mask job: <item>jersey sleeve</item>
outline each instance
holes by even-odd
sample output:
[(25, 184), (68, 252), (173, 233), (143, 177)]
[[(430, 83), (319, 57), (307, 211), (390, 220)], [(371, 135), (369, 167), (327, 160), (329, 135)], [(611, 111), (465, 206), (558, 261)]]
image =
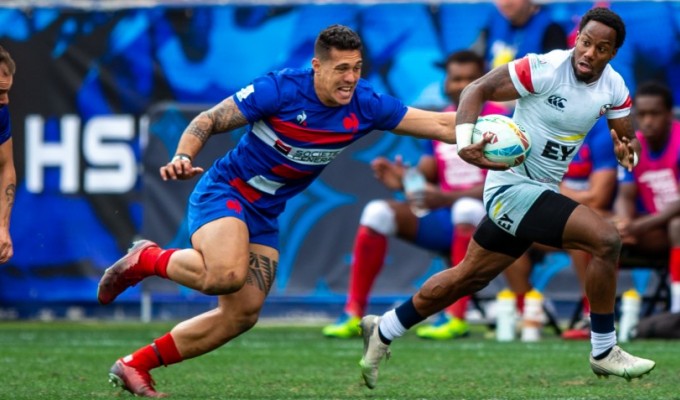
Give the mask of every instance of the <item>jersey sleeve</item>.
[(7, 106), (0, 108), (0, 144), (4, 143), (11, 138), (11, 125), (9, 115), (9, 111)]
[(598, 121), (589, 133), (589, 147), (591, 151), (593, 166), (593, 171), (596, 171), (606, 169), (616, 169), (618, 165), (612, 140), (610, 135), (608, 126), (605, 119), (601, 118)]
[(628, 88), (627, 88), (623, 79), (618, 73), (614, 73), (615, 75), (613, 79), (613, 101), (610, 108), (606, 111), (606, 119), (615, 119), (629, 116), (632, 105), (632, 100), (630, 96)]
[(407, 107), (399, 100), (389, 95), (385, 94), (374, 93), (370, 101), (374, 124), (375, 129), (380, 130), (391, 130), (398, 126), (401, 121), (404, 117), (407, 111)]
[(236, 92), (233, 97), (239, 109), (250, 123), (260, 120), (267, 116), (274, 114), (280, 108), (281, 100), (279, 85), (273, 74), (270, 74), (257, 78), (249, 85)]
[(434, 156), (434, 144), (432, 140), (423, 140), (422, 143), (422, 151), (423, 149), (422, 155), (425, 156)]
[(617, 175), (619, 184), (620, 183), (635, 183), (635, 181), (634, 176), (632, 172), (628, 171), (628, 169), (623, 167), (623, 166), (618, 165), (618, 170)]
[(544, 55), (540, 55), (531, 53), (520, 59), (515, 60), (508, 64), (509, 71), (513, 84), (520, 95), (523, 97), (534, 94), (539, 94), (545, 92), (552, 84), (555, 77), (555, 68), (549, 61), (548, 57), (551, 53)]

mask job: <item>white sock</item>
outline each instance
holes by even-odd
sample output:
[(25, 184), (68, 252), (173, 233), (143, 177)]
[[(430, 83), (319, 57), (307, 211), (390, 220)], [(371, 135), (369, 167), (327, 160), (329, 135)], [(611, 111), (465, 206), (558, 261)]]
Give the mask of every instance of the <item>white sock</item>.
[(608, 333), (601, 333), (591, 332), (591, 337), (592, 353), (593, 357), (597, 357), (612, 347), (617, 343), (616, 337), (616, 333), (617, 332), (613, 331)]
[(680, 311), (680, 282), (672, 282), (671, 285), (671, 304), (670, 311), (674, 313), (679, 313)]
[(399, 320), (394, 309), (385, 313), (381, 318), (379, 326), (380, 331), (385, 338), (391, 341), (396, 338), (403, 336), (407, 331), (407, 330), (402, 324)]

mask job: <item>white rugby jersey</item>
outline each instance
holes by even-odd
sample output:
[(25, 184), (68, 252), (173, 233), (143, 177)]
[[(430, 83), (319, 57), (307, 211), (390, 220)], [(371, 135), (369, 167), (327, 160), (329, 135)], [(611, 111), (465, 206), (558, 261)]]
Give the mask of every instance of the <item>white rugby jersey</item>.
[(556, 50), (542, 55), (532, 54), (507, 64), (514, 86), (521, 96), (517, 101), (513, 118), (530, 136), (532, 144), (531, 152), (522, 165), (506, 171), (489, 171), (487, 178), (487, 188), (524, 182), (528, 179), (556, 191), (572, 159), (577, 153), (587, 134), (599, 118), (604, 115), (609, 119), (621, 118), (629, 115), (632, 102), (622, 77), (608, 64), (599, 79), (593, 83), (587, 84), (577, 79), (573, 70), (572, 61), (573, 50)]

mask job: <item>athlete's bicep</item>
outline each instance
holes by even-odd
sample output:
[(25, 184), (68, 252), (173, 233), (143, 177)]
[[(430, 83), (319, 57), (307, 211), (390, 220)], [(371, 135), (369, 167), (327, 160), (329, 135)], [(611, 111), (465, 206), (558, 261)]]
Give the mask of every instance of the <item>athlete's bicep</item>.
[(477, 90), (481, 92), (483, 100), (492, 101), (508, 101), (520, 98), (520, 94), (515, 87), (510, 74), (508, 65), (504, 65), (496, 68), (477, 80), (470, 84), (465, 90)]
[(213, 133), (230, 131), (243, 126), (248, 123), (247, 119), (237, 106), (232, 95), (205, 112), (205, 115), (210, 118), (213, 124)]

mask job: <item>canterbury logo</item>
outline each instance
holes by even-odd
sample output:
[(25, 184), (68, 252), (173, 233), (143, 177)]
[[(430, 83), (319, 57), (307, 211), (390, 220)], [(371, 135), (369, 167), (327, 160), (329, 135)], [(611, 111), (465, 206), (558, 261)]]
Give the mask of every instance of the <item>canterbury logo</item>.
[(560, 97), (556, 95), (552, 95), (545, 101), (552, 106), (557, 109), (562, 110), (565, 108), (565, 103), (568, 101), (564, 98)]

